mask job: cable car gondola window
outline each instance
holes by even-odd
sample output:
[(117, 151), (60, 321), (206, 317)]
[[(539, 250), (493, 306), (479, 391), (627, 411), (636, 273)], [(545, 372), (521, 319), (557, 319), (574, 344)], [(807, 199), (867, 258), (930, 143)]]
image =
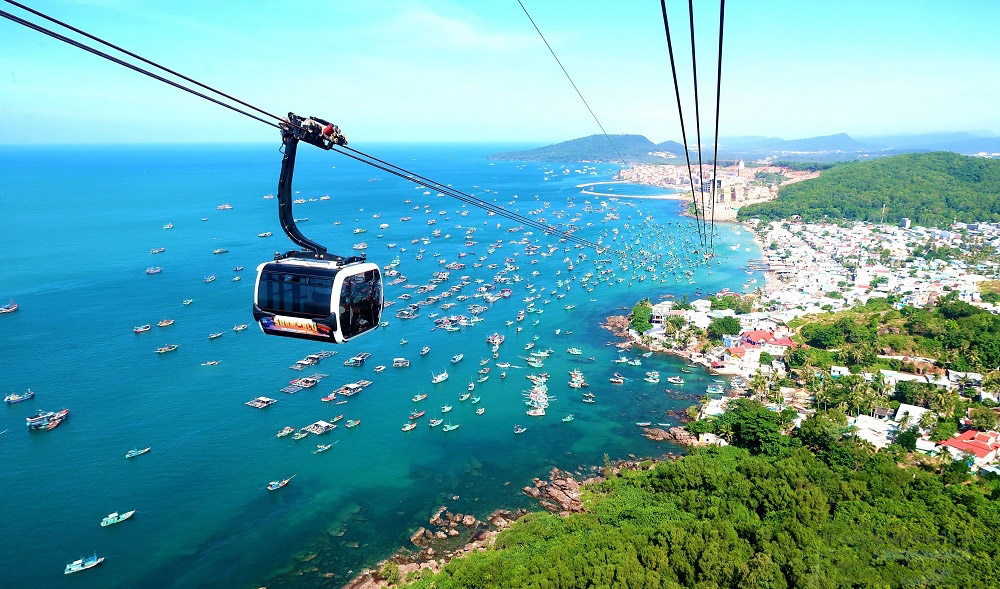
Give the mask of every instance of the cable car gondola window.
[(333, 279), (323, 277), (312, 277), (272, 272), (262, 274), (261, 281), (262, 307), (278, 312), (290, 313), (314, 317), (325, 317), (329, 315), (332, 296)]
[(382, 295), (381, 274), (376, 270), (371, 270), (360, 274), (346, 277), (342, 285), (340, 295), (340, 306), (339, 310), (341, 331), (345, 339), (350, 339), (374, 327), (379, 321), (381, 315)]

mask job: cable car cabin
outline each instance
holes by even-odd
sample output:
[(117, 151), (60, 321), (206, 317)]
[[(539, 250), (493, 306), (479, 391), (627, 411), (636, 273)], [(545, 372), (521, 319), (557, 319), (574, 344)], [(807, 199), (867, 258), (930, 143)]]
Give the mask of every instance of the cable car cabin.
[(344, 343), (379, 326), (383, 302), (382, 278), (378, 265), (366, 262), (344, 263), (340, 261), (286, 258), (258, 265), (253, 310), (254, 317), (264, 334), (336, 343)]

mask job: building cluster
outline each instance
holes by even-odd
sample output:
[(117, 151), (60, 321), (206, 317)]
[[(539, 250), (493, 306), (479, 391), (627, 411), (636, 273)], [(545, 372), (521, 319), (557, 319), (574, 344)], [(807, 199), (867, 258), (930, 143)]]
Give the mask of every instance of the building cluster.
[[(774, 222), (757, 228), (769, 271), (768, 298), (774, 307), (797, 316), (845, 308), (873, 297), (896, 296), (898, 305), (925, 306), (954, 291), (961, 300), (984, 307), (993, 312), (1000, 312), (995, 306), (981, 301), (979, 282), (998, 278), (1000, 267), (996, 256), (986, 256), (975, 262), (966, 261), (976, 252), (987, 248), (1000, 248), (1000, 224), (956, 224), (948, 230), (912, 226), (905, 220), (899, 227), (857, 222), (845, 226), (831, 223)], [(947, 247), (952, 253), (943, 259), (924, 254)]]
[[(735, 203), (746, 204), (771, 200), (777, 196), (777, 185), (761, 185), (755, 182), (755, 173), (747, 170), (741, 161), (737, 165), (718, 169), (715, 184), (715, 192), (716, 203)], [(621, 170), (616, 178), (621, 180), (642, 184), (689, 191), (691, 186), (687, 167), (683, 165), (655, 165), (639, 165)], [(703, 179), (695, 171), (694, 180), (697, 189), (704, 192), (707, 202), (711, 202), (712, 181), (710, 168)]]
[[(930, 306), (938, 299), (954, 292), (959, 299), (1000, 314), (1000, 307), (982, 301), (979, 283), (1000, 278), (1000, 259), (995, 255), (974, 255), (1000, 250), (1000, 223), (955, 224), (947, 230), (917, 227), (905, 219), (898, 227), (865, 223), (836, 224), (782, 221), (756, 227), (768, 270), (768, 283), (761, 297), (761, 310), (740, 314), (731, 309), (713, 309), (709, 298), (692, 301), (682, 309), (669, 300), (652, 305), (651, 329), (643, 334), (655, 347), (679, 353), (722, 374), (736, 375), (744, 384), (756, 374), (779, 378), (785, 376), (786, 366), (782, 359), (796, 347), (788, 322), (797, 317), (843, 309), (876, 297), (893, 297), (896, 306)], [(939, 442), (930, 441), (930, 428), (936, 417), (923, 419), (930, 409), (904, 404), (895, 409), (882, 407), (850, 419), (853, 433), (880, 449), (891, 444), (902, 431), (917, 427), (917, 450), (932, 455), (946, 454), (968, 461), (971, 466), (1000, 473), (1000, 432), (974, 430), (969, 419), (960, 420), (961, 434)], [(943, 374), (914, 374), (884, 369), (877, 374), (860, 373), (869, 384), (876, 380), (893, 389), (898, 382), (911, 381), (976, 397), (981, 401), (999, 402), (996, 394), (982, 390), (982, 374), (947, 371)], [(800, 421), (814, 411), (815, 396), (801, 388), (781, 387), (770, 406), (773, 410), (796, 409)], [(722, 336), (722, 345), (709, 349), (701, 348), (690, 327), (703, 330), (722, 317), (732, 317), (739, 322), (739, 332)], [(724, 413), (728, 398), (713, 398), (701, 407), (701, 417), (710, 417)], [(851, 373), (847, 366), (834, 366), (820, 378), (838, 379)], [(717, 298), (737, 295), (724, 290), (713, 295)]]

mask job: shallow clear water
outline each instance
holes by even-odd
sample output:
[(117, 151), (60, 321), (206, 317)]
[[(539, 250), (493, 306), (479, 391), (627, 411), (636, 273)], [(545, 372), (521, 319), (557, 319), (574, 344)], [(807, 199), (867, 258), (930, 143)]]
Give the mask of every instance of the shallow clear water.
[[(670, 449), (643, 439), (634, 421), (673, 422), (664, 412), (685, 408), (713, 381), (697, 369), (674, 394), (640, 380), (647, 369), (675, 375), (681, 362), (672, 358), (646, 358), (642, 367), (622, 367), (599, 321), (643, 296), (735, 289), (748, 277), (740, 267), (760, 252), (730, 251), (728, 245), (750, 237), (720, 228), (718, 265), (694, 269), (694, 285), (686, 281), (603, 283), (588, 294), (575, 281), (563, 300), (547, 294), (543, 315), (529, 315), (520, 334), (503, 324), (524, 307), (525, 284), (555, 289), (555, 281), (568, 278), (562, 249), (530, 266), (504, 225), (475, 208), (462, 218), (462, 204), (320, 150), (300, 149), (295, 187), (303, 198), (333, 197), (296, 206), (305, 234), (344, 254), (363, 237), (371, 260), (384, 264), (400, 253), (402, 273), (417, 285), (464, 250), (473, 252), (444, 288), (463, 274), (490, 280), (496, 270), (471, 267), (492, 240), (506, 240), (486, 264), (514, 256), (526, 280), (482, 316), (486, 320), (457, 334), (431, 329), (427, 306), (416, 320), (400, 321), (386, 313), (390, 326), (337, 349), (340, 354), (298, 374), (287, 366), (324, 345), (264, 335), (254, 327), (236, 334), (231, 327), (249, 322), (254, 267), (290, 245), (278, 227), (275, 201), (261, 198), (274, 190), (281, 157), (274, 145), (0, 148), (0, 194), (5, 222), (0, 237), (0, 300), (15, 299), (22, 309), (0, 317), (3, 393), (33, 388), (35, 400), (0, 408), (0, 490), (0, 528), (17, 557), (4, 559), (0, 574), (7, 586), (176, 587), (259, 584), (309, 586), (330, 582), (318, 575), (329, 571), (336, 582), (398, 549), (438, 505), (482, 517), (497, 507), (528, 505), (518, 489), (553, 466), (571, 470), (611, 458), (662, 453)], [(549, 201), (553, 210), (582, 211), (585, 198), (574, 185), (611, 178), (614, 166), (595, 166), (596, 175), (542, 173), (559, 165), (486, 161), (494, 146), (376, 146), (366, 151), (524, 213)], [(524, 416), (525, 369), (511, 368), (503, 381), (494, 366), (489, 381), (476, 387), (485, 415), (457, 399), (490, 351), (484, 339), (495, 330), (507, 335), (499, 359), (523, 367), (524, 344), (538, 334), (537, 347), (555, 350), (545, 366), (555, 400), (544, 419)], [(284, 425), (301, 426), (342, 413), (363, 425), (297, 441), (274, 436)], [(632, 201), (665, 223), (671, 240), (681, 243), (695, 231), (691, 222), (678, 216), (679, 203)], [(602, 224), (603, 213), (583, 214), (581, 235), (593, 240), (614, 226), (635, 240), (637, 209), (621, 207), (619, 220)], [(27, 432), (23, 419), (38, 410), (71, 409), (70, 419), (51, 432)], [(363, 377), (375, 383), (340, 407), (318, 400), (337, 386)], [(567, 384), (567, 369), (583, 369), (598, 402), (587, 406)], [(107, 559), (99, 568), (63, 577), (64, 563), (95, 551)], [(319, 386), (291, 395), (277, 392), (292, 379), (313, 372), (330, 374)], [(462, 426), (449, 434), (425, 424), (445, 403), (455, 407), (446, 417)], [(413, 432), (401, 432), (417, 392), (429, 393), (418, 405), (428, 413)], [(133, 519), (105, 529), (98, 526), (102, 516), (136, 508)], [(373, 355), (364, 368), (343, 367), (343, 358), (365, 350)], [(280, 401), (270, 408), (255, 411), (242, 403), (261, 394)], [(276, 493), (263, 490), (268, 481), (296, 474), (295, 480)], [(426, 246), (409, 243), (435, 227), (446, 233)], [(466, 249), (460, 225), (478, 227), (475, 246)], [(618, 388), (607, 381), (616, 369), (633, 379)], [(126, 461), (126, 450), (151, 445), (151, 453)], [(452, 378), (432, 386), (430, 376), (446, 367)], [(154, 350), (167, 342), (181, 345), (175, 353), (157, 355)], [(398, 355), (413, 361), (405, 370), (390, 367)], [(330, 451), (314, 456), (316, 444), (337, 441)], [(152, 323), (152, 331), (136, 335), (132, 327)], [(408, 291), (388, 286), (386, 300)], [(163, 317), (177, 320), (170, 328), (155, 326)], [(468, 300), (446, 313), (467, 313)], [(570, 346), (582, 347), (584, 356), (566, 355)], [(163, 273), (147, 276), (144, 269), (162, 265)], [(466, 358), (455, 366), (448, 359), (460, 351)], [(572, 424), (559, 421), (568, 412), (577, 415)], [(433, 214), (411, 209), (428, 202)], [(295, 557), (318, 554), (305, 565)], [(515, 437), (514, 423), (529, 429)], [(555, 241), (536, 233), (530, 240)], [(234, 210), (215, 210), (228, 201)]]

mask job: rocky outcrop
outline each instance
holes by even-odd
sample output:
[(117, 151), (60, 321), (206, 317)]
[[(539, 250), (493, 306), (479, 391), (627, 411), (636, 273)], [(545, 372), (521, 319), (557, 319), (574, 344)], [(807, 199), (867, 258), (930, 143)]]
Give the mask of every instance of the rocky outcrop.
[(691, 446), (697, 444), (697, 438), (683, 427), (674, 427), (667, 430), (656, 428), (643, 428), (643, 436), (654, 441), (671, 441), (684, 446)]
[(609, 316), (602, 326), (614, 335), (618, 337), (627, 337), (630, 324), (627, 316)]
[(537, 478), (533, 479), (531, 486), (524, 487), (522, 491), (529, 496), (539, 500), (540, 505), (552, 512), (562, 512), (571, 513), (583, 511), (583, 506), (580, 500), (580, 483), (570, 474), (555, 468), (550, 471), (549, 482)]

